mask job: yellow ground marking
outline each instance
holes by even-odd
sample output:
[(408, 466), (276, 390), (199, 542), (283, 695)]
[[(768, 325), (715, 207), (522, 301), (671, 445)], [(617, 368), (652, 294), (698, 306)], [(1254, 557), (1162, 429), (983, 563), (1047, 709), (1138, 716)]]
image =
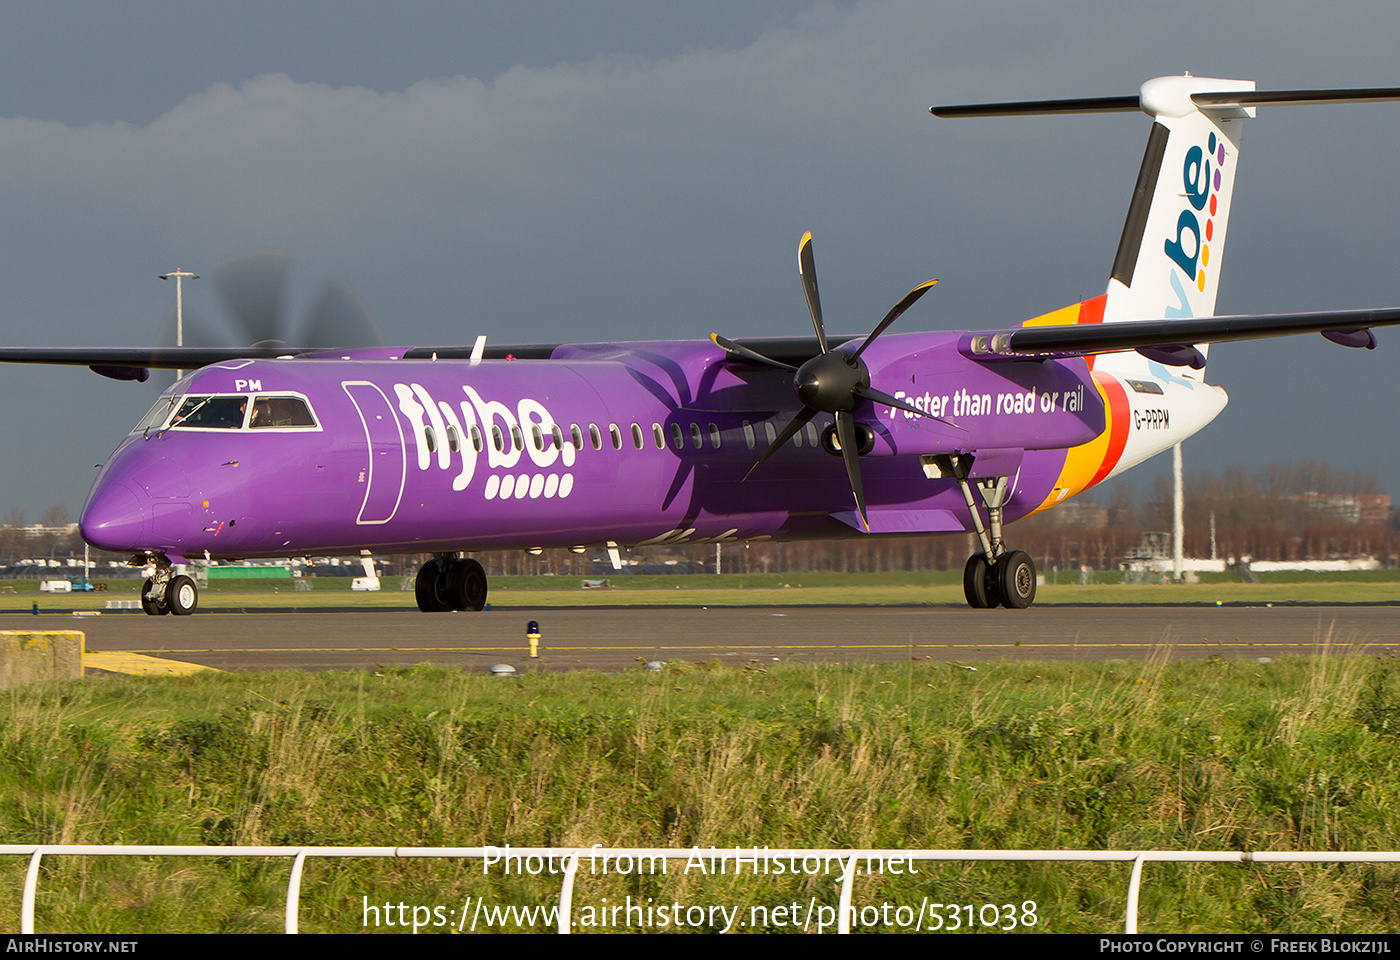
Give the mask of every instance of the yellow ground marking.
[(217, 669), (208, 666), (125, 651), (95, 652), (86, 650), (83, 654), (84, 669), (96, 669), (119, 674), (155, 676), (187, 676), (199, 672)]

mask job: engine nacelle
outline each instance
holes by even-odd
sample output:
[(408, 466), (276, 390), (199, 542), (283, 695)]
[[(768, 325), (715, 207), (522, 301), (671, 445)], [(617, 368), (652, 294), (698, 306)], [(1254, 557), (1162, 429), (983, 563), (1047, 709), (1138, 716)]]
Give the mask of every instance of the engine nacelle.
[[(868, 455), (874, 449), (875, 439), (874, 431), (867, 425), (855, 422), (854, 426), (857, 437), (856, 453), (860, 456)], [(831, 424), (824, 429), (821, 435), (821, 447), (830, 454), (837, 457), (841, 457), (841, 447), (835, 424)]]

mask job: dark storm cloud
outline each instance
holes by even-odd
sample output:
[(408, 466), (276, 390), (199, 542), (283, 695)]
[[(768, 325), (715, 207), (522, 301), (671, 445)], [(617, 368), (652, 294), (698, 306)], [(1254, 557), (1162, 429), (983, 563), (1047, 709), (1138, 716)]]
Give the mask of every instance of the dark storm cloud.
[[(900, 327), (1001, 326), (1102, 292), (1148, 127), (1144, 116), (950, 122), (928, 117), (931, 102), (1129, 94), (1149, 76), (1180, 72), (1256, 79), (1267, 88), (1397, 84), (1385, 71), (1398, 20), (1387, 4), (1307, 5), (990, 4), (972, 12), (922, 3), (724, 6), (690, 12), (692, 41), (630, 4), (603, 4), (584, 30), (543, 30), (535, 47), (528, 24), (573, 4), (491, 8), (457, 54), (427, 26), (438, 13), (466, 37), (465, 15), (432, 5), (393, 8), (416, 29), (389, 26), (374, 5), (331, 4), (363, 14), (317, 32), (324, 5), (290, 5), (275, 36), (246, 21), (171, 40), (190, 69), (157, 71), (141, 53), (87, 34), (74, 42), (101, 63), (103, 97), (19, 96), (0, 127), (5, 342), (139, 344), (155, 340), (174, 298), (155, 275), (182, 266), (200, 271), (241, 250), (283, 248), (298, 257), (293, 312), (303, 309), (316, 282), (334, 271), (359, 289), (391, 343), (469, 342), (478, 332), (500, 341), (802, 333), (808, 328), (794, 261), (800, 233), (813, 230), (830, 324), (847, 331), (867, 329), (906, 288), (932, 275), (944, 281)], [(1397, 216), (1386, 189), (1400, 106), (1263, 110), (1247, 131), (1219, 309), (1234, 312), (1400, 304), (1389, 266)], [(1209, 375), (1233, 395), (1221, 419), (1187, 447), (1188, 469), (1309, 457), (1376, 473), (1400, 489), (1400, 464), (1387, 441), (1398, 341), (1384, 333), (1374, 354), (1331, 347), (1316, 338), (1265, 347), (1234, 345), (1212, 351)], [(153, 398), (149, 389), (60, 370), (6, 372), (10, 416), (0, 423), (0, 443), (30, 453), (7, 466), (0, 504), (38, 513), (56, 499), (76, 510), (97, 463)], [(209, 283), (189, 287), (186, 302), (206, 325), (222, 315)], [(38, 8), (24, 8), (31, 30), (65, 57), (64, 36)]]

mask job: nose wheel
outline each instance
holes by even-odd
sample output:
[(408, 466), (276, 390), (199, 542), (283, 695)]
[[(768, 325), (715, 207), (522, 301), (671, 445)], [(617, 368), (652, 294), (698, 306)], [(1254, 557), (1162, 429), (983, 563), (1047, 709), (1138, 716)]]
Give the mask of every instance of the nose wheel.
[(169, 614), (183, 616), (192, 614), (198, 606), (198, 587), (190, 577), (182, 574), (174, 574), (172, 563), (162, 556), (156, 559), (156, 567), (154, 575), (143, 582), (140, 599), (142, 610), (148, 615), (157, 616)]
[(454, 554), (441, 554), (423, 565), (416, 578), (414, 595), (421, 612), (480, 611), (485, 607), (487, 595), (487, 578), (483, 567), (476, 559), (459, 557)]

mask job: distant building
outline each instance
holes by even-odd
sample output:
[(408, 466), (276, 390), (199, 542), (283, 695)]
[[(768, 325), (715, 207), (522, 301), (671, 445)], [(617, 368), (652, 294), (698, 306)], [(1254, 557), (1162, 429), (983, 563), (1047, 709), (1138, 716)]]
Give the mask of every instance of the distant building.
[(1354, 495), (1308, 492), (1292, 498), (1304, 503), (1311, 512), (1336, 522), (1355, 525), (1381, 525), (1387, 523), (1390, 515), (1391, 497), (1384, 494)]
[(1071, 500), (1057, 506), (1050, 515), (1055, 523), (1061, 526), (1087, 530), (1100, 530), (1108, 525), (1108, 509), (1092, 501)]

